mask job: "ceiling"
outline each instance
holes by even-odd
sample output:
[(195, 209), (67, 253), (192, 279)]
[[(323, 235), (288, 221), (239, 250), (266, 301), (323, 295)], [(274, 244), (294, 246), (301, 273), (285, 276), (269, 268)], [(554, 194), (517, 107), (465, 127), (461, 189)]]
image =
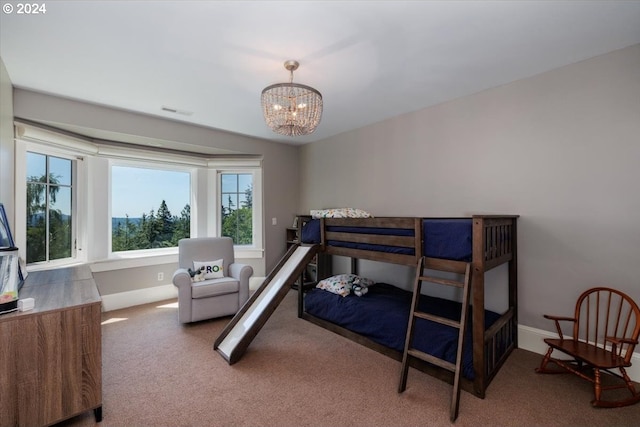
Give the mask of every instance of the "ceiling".
[[(17, 14), (17, 2), (10, 2), (15, 10), (0, 14), (0, 53), (14, 87), (22, 88), (290, 144), (302, 144), (326, 138), (382, 120), (485, 90), (640, 42), (640, 1), (171, 1), (47, 1), (44, 15)], [(320, 125), (313, 135), (291, 138), (275, 134), (267, 128), (261, 115), (260, 94), (264, 86), (289, 80), (283, 63), (290, 58), (301, 62), (293, 81), (315, 87), (323, 94), (325, 111)], [(188, 115), (163, 111), (163, 106), (192, 113)]]

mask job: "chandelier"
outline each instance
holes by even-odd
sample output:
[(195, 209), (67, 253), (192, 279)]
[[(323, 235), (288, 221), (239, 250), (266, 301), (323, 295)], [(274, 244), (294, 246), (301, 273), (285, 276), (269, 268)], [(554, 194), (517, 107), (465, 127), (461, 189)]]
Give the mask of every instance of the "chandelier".
[(293, 73), (299, 66), (298, 61), (291, 60), (284, 62), (284, 67), (290, 71), (290, 83), (280, 83), (268, 86), (262, 91), (261, 100), (264, 117), (267, 125), (276, 133), (287, 136), (295, 136), (311, 134), (317, 127), (321, 119), (323, 107), (322, 95), (315, 89), (309, 86), (293, 83)]

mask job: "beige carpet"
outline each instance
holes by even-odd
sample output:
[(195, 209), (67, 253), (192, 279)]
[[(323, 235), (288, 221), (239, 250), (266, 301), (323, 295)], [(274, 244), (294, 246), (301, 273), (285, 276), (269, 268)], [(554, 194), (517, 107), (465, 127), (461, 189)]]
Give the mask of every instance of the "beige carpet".
[[(230, 318), (224, 318), (185, 326), (178, 323), (176, 303), (169, 301), (110, 312), (103, 315), (103, 421), (100, 426), (448, 426), (451, 386), (413, 369), (409, 373), (407, 391), (397, 394), (400, 363), (296, 317), (296, 291), (291, 291), (257, 336), (242, 359), (231, 367), (212, 348), (213, 342)], [(516, 349), (490, 386), (484, 400), (462, 391), (458, 426), (640, 426), (640, 405), (614, 409), (596, 409), (590, 406), (592, 395), (591, 385), (573, 375), (541, 375), (533, 372), (540, 360), (540, 355)], [(66, 426), (96, 426), (92, 411), (60, 424)]]

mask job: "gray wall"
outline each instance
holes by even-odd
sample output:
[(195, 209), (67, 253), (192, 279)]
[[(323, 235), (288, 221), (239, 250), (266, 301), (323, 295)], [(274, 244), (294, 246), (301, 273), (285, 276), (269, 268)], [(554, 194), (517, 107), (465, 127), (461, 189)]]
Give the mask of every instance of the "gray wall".
[[(378, 216), (461, 216), (477, 213), (519, 214), (519, 319), (521, 324), (551, 331), (553, 326), (541, 317), (543, 313), (570, 314), (577, 297), (583, 290), (596, 285), (611, 285), (640, 302), (640, 277), (636, 270), (640, 259), (640, 44), (631, 47), (420, 111), (404, 115), (326, 140), (306, 145), (301, 152), (302, 189), (300, 210), (336, 207), (353, 207), (365, 209)], [(406, 280), (406, 272), (399, 271), (399, 280)]]
[(13, 206), (14, 194), (14, 173), (13, 166), (14, 162), (13, 121), (13, 90), (11, 82), (3, 61), (0, 57), (0, 203), (4, 203), (7, 216), (13, 233), (15, 229)]
[[(254, 267), (255, 276), (265, 276), (285, 252), (285, 228), (291, 224), (299, 202), (298, 166), (299, 148), (291, 145), (286, 145), (163, 119), (109, 108), (16, 88), (14, 98), (14, 113), (16, 117), (47, 123), (52, 126), (63, 125), (117, 133), (128, 136), (151, 138), (188, 144), (193, 147), (226, 149), (232, 152), (263, 156), (264, 241), (265, 255), (263, 259), (240, 259)], [(177, 264), (159, 265), (95, 273), (101, 295), (105, 295), (130, 290), (140, 289), (171, 283), (171, 276)], [(157, 282), (157, 272), (164, 272), (164, 283)], [(277, 218), (277, 226), (272, 226), (272, 218)]]

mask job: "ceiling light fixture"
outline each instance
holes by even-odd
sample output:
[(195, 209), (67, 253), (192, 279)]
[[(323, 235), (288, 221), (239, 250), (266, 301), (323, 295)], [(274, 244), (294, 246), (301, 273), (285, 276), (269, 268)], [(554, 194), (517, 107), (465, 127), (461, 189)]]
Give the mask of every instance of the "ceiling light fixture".
[(290, 71), (290, 82), (275, 84), (267, 87), (262, 91), (261, 100), (263, 112), (266, 123), (274, 132), (287, 136), (295, 136), (311, 134), (317, 127), (321, 119), (323, 108), (323, 101), (320, 92), (309, 86), (293, 83), (293, 72), (299, 68), (299, 62), (292, 60), (284, 62), (284, 67)]

